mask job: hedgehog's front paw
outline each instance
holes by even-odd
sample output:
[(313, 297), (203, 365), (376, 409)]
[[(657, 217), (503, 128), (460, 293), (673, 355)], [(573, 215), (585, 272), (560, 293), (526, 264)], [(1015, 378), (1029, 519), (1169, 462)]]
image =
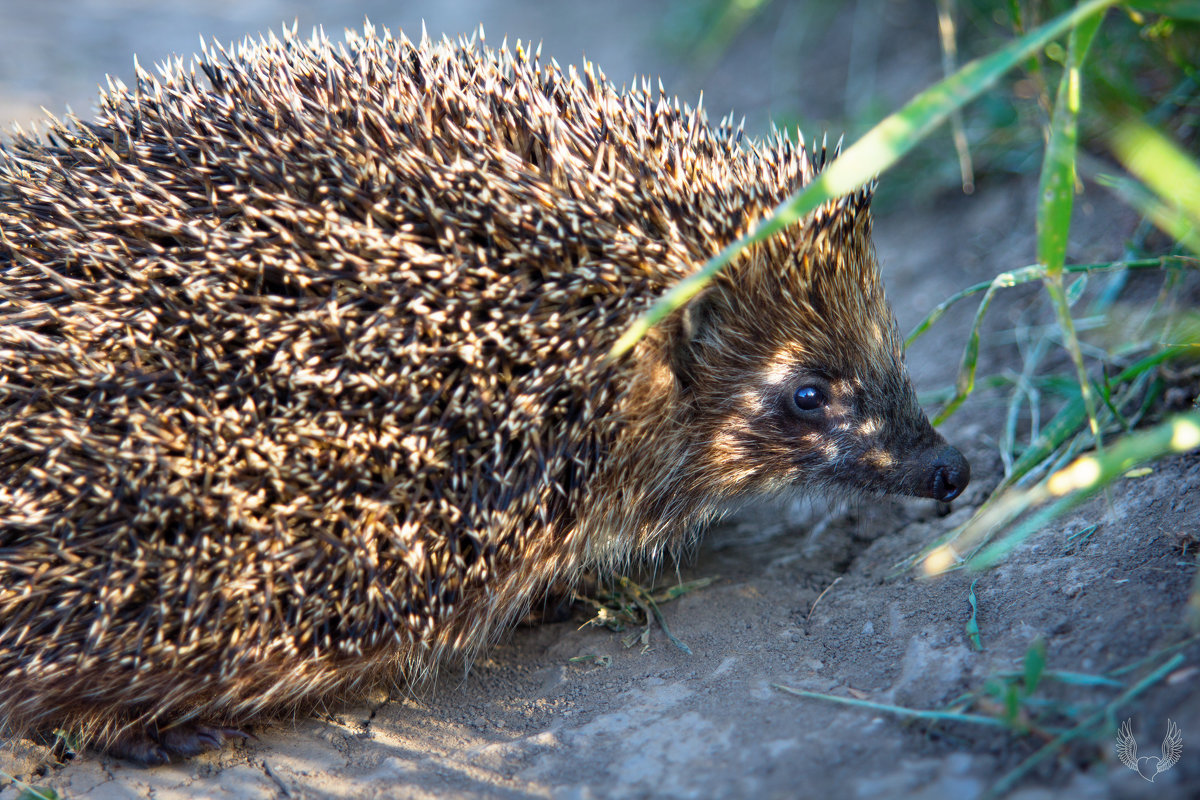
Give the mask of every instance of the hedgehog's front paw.
[(107, 748), (107, 752), (111, 755), (149, 766), (163, 765), (177, 759), (187, 759), (213, 749), (220, 749), (228, 740), (252, 738), (250, 734), (237, 729), (196, 723), (186, 723), (159, 730), (155, 726), (127, 732)]

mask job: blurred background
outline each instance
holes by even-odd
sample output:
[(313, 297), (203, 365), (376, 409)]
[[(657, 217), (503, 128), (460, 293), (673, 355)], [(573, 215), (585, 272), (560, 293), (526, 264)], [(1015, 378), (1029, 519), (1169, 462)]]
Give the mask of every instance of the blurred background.
[(746, 118), (748, 131), (761, 132), (772, 122), (817, 133), (828, 128), (836, 138), (849, 123), (856, 130), (885, 114), (940, 74), (935, 4), (905, 0), (864, 0), (844, 2), (801, 0), (607, 0), (603, 2), (537, 2), (533, 0), (446, 0), (419, 2), (396, 0), (211, 0), (204, 2), (164, 2), (160, 0), (0, 0), (0, 119), (6, 132), (14, 121), (25, 124), (43, 117), (41, 107), (60, 115), (68, 107), (81, 116), (90, 114), (106, 74), (131, 81), (134, 54), (147, 67), (173, 55), (189, 56), (199, 50), (199, 36), (226, 44), (297, 22), (303, 34), (320, 25), (332, 38), (341, 38), (344, 28), (361, 28), (365, 19), (416, 38), (424, 25), (431, 36), (467, 34), (482, 22), (489, 43), (497, 47), (505, 37), (543, 43), (543, 53), (565, 65), (592, 59), (618, 87), (637, 76), (662, 77), (666, 90), (693, 104), (703, 89), (705, 106), (713, 123), (731, 111)]
[[(199, 50), (200, 37), (227, 44), (295, 24), (304, 35), (320, 25), (331, 38), (340, 39), (346, 28), (361, 29), (364, 19), (415, 38), (424, 26), (432, 37), (467, 35), (482, 23), (489, 45), (499, 46), (503, 39), (542, 42), (544, 54), (564, 64), (593, 60), (619, 88), (638, 76), (661, 78), (667, 91), (694, 105), (702, 92), (711, 123), (732, 112), (756, 135), (773, 124), (813, 136), (846, 134), (850, 142), (957, 63), (988, 52), (1072, 5), (1074, 0), (623, 0), (542, 2), (538, 0), (195, 0), (0, 0), (0, 140), (18, 123), (25, 125), (68, 110), (88, 117), (107, 74), (131, 81), (135, 54), (146, 68), (177, 54), (186, 58)], [(885, 214), (898, 200), (905, 209), (939, 194), (959, 197), (976, 182), (1038, 172), (1054, 85), (1065, 50), (1058, 42), (964, 109), (957, 143), (949, 125), (935, 132), (883, 182), (876, 211)], [(1115, 106), (1147, 112), (1187, 147), (1196, 141), (1200, 106), (1195, 100), (1200, 43), (1195, 24), (1126, 10), (1110, 14), (1088, 66), (1086, 92), (1102, 102), (1085, 107), (1081, 144), (1087, 149), (1104, 136)], [(939, 34), (939, 11), (948, 35), (944, 41)], [(945, 40), (958, 50), (946, 56)]]

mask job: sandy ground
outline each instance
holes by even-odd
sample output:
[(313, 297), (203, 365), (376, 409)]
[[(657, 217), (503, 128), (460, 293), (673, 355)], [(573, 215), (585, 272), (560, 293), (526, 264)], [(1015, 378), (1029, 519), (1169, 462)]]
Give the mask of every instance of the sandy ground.
[[(709, 533), (695, 557), (678, 566), (680, 577), (717, 577), (714, 584), (663, 607), (673, 632), (693, 650), (687, 656), (656, 630), (647, 649), (622, 647), (620, 636), (573, 622), (518, 629), (467, 675), (444, 675), (432, 690), (255, 729), (258, 739), (173, 766), (144, 769), (88, 752), (58, 766), (43, 747), (22, 740), (0, 744), (0, 769), (75, 800), (120, 798), (605, 797), (828, 797), (976, 798), (1044, 742), (970, 724), (910, 724), (892, 715), (786, 694), (778, 685), (919, 708), (940, 708), (999, 673), (1016, 670), (1035, 639), (1046, 640), (1049, 669), (1101, 674), (1151, 656), (1144, 666), (1119, 676), (1127, 688), (1168, 658), (1161, 651), (1189, 635), (1181, 621), (1196, 562), (1184, 545), (1200, 534), (1200, 454), (1169, 459), (1041, 531), (992, 572), (923, 581), (893, 565), (966, 518), (1003, 474), (993, 446), (1003, 417), (1001, 400), (981, 397), (970, 402), (944, 431), (972, 460), (975, 482), (947, 517), (925, 501), (884, 501), (841, 510), (806, 501), (750, 507)], [(369, 15), (376, 23), (418, 32), (422, 13), (431, 32), (458, 33), (483, 20), (490, 39), (539, 37), (562, 63), (587, 52), (618, 83), (635, 73), (665, 74), (669, 88), (690, 100), (702, 87), (712, 116), (736, 107), (752, 130), (801, 108), (810, 130), (847, 112), (847, 86), (869, 75), (872, 95), (892, 108), (939, 72), (932, 4), (877, 2), (883, 22), (866, 52), (878, 53), (878, 65), (854, 63), (864, 35), (850, 7), (817, 30), (818, 4), (774, 4), (732, 43), (724, 57), (698, 67), (671, 55), (661, 36), (681, 6), (645, 2), (558, 4), (551, 13), (533, 3), (459, 2), (430, 7), (324, 2), (212, 2), (183, 10), (137, 0), (0, 4), (0, 119), (29, 122), (40, 107), (85, 111), (104, 72), (129, 76), (133, 51), (147, 64), (172, 52), (191, 53), (201, 32), (225, 41), (293, 19), (334, 32)], [(1027, 180), (985, 178), (971, 198), (951, 193), (892, 206), (877, 219), (877, 245), (903, 330), (933, 303), (961, 287), (1032, 260), (1034, 185)], [(1082, 745), (1046, 762), (1021, 782), (1012, 797), (1183, 798), (1200, 794), (1200, 695), (1196, 690), (1200, 646), (1180, 647), (1184, 661), (1169, 676), (1113, 713), (1132, 720), (1142, 754), (1156, 755), (1169, 716), (1184, 733), (1183, 758), (1151, 784), (1118, 763), (1110, 741)], [(1117, 258), (1136, 219), (1089, 185), (1081, 201), (1070, 256), (1077, 261)], [(950, 384), (970, 311), (954, 312), (909, 354), (922, 389)], [(1001, 299), (992, 314), (996, 331), (1011, 327), (1027, 315), (1031, 292)], [(1122, 690), (1067, 687), (1047, 689), (1048, 696), (1083, 704), (1107, 702)], [(968, 588), (974, 576), (984, 650), (976, 653), (967, 640)], [(1010, 347), (985, 350), (984, 372), (1018, 365)], [(1068, 537), (1090, 525), (1099, 526), (1086, 540)], [(659, 572), (673, 580), (675, 564)]]

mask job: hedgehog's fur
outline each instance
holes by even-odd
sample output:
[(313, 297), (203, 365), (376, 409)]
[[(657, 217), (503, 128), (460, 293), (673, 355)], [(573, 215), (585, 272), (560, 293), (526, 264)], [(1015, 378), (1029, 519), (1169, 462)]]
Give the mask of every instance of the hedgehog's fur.
[[(779, 135), (757, 143), (644, 85), (618, 92), (592, 66), (564, 72), (523, 49), (491, 51), (475, 41), (414, 43), (369, 29), (342, 44), (290, 34), (204, 54), (191, 69), (180, 60), (103, 93), (96, 121), (54, 123), (43, 137), (19, 135), (0, 152), (0, 727), (15, 735), (59, 726), (104, 745), (193, 720), (232, 726), (391, 680), (415, 680), (445, 659), (468, 659), (552, 581), (678, 547), (730, 499), (797, 486), (928, 494), (929, 459), (948, 450), (917, 407), (869, 241), (868, 188), (833, 203), (739, 257), (711, 288), (615, 362), (605, 357), (615, 340), (663, 291), (759, 221), (824, 163)], [(829, 395), (828, 424), (812, 425), (781, 412), (799, 376), (816, 376)]]

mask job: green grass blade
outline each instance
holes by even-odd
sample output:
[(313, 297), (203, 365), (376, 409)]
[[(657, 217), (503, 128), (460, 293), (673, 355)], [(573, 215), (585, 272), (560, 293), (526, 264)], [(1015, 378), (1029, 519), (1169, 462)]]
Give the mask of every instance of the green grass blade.
[(743, 249), (765, 240), (804, 217), (825, 202), (851, 192), (891, 166), (947, 118), (951, 113), (982, 93), (1004, 74), (1049, 42), (1113, 4), (1116, 0), (1087, 0), (1073, 9), (990, 54), (970, 62), (953, 75), (917, 95), (899, 111), (886, 118), (850, 147), (811, 183), (782, 203), (750, 232), (721, 251), (696, 272), (676, 284), (626, 330), (610, 351), (610, 357), (618, 357), (626, 352), (655, 324), (700, 292), (707, 283)]
[[(1086, 418), (1081, 396), (1077, 397), (1061, 409), (1044, 428), (1037, 441), (1014, 462), (1012, 473), (997, 489), (997, 493), (1012, 485), (1053, 453), (1080, 428)], [(1112, 379), (1111, 383), (1115, 385), (1129, 382), (1161, 364), (1196, 353), (1196, 347), (1182, 344), (1165, 348), (1132, 364)]]
[(1107, 676), (1065, 671), (1048, 671), (1044, 674), (1045, 678), (1064, 684), (1085, 687), (1123, 687), (1123, 683)]
[(21, 794), (17, 796), (17, 800), (59, 800), (59, 796), (55, 790), (49, 788), (35, 787), (3, 771), (0, 771), (0, 779), (5, 779), (18, 789), (21, 790)]
[(975, 593), (975, 586), (978, 581), (977, 577), (970, 585), (968, 593), (968, 601), (971, 608), (971, 613), (965, 627), (966, 633), (972, 649), (977, 652), (982, 652), (984, 649), (982, 642), (980, 629), (978, 625), (977, 614), (978, 610), (977, 599)]
[[(1121, 262), (1112, 262), (1066, 266), (1063, 272), (1085, 274), (1093, 272), (1119, 271), (1141, 269), (1161, 269), (1177, 264), (1186, 268), (1189, 264), (1174, 255)], [(966, 298), (987, 291), (994, 283), (994, 279), (974, 284), (943, 300), (920, 321), (906, 337), (904, 346), (908, 347), (936, 323), (953, 305)], [(1036, 265), (1031, 265), (1004, 273), (1012, 277), (1012, 286), (1042, 277), (1042, 270)]]
[(1176, 203), (1194, 220), (1200, 222), (1200, 166), (1174, 143), (1152, 127), (1138, 120), (1126, 120), (1116, 127), (1111, 138), (1113, 150), (1124, 165), (1164, 199)]
[[(937, 9), (942, 55), (943, 72), (948, 77), (954, 73), (957, 58), (956, 25), (954, 19), (954, 0), (937, 0)], [(951, 114), (950, 121), (952, 136), (958, 158), (963, 193), (970, 194), (974, 192), (974, 175), (969, 146), (961, 109), (955, 109)]]
[(968, 568), (976, 570), (985, 569), (997, 563), (1028, 537), (1055, 518), (1077, 506), (1135, 466), (1174, 453), (1179, 453), (1200, 447), (1200, 412), (1191, 412), (1173, 418), (1152, 428), (1125, 436), (1105, 451), (1088, 454), (1076, 459), (1072, 464), (1050, 476), (1044, 483), (1026, 492), (1030, 504), (1052, 500), (1050, 504), (1025, 519), (1000, 541), (990, 545), (969, 560)]
[(1069, 39), (1067, 59), (1056, 97), (1049, 138), (1039, 184), (1039, 199), (1036, 216), (1038, 260), (1046, 269), (1045, 286), (1055, 309), (1066, 347), (1074, 363), (1090, 428), (1098, 446), (1102, 444), (1100, 425), (1096, 413), (1096, 405), (1063, 284), (1063, 274), (1075, 194), (1081, 67), (1102, 20), (1102, 13), (1088, 18), (1072, 29)]
[(1097, 182), (1109, 189), (1127, 204), (1152, 221), (1154, 225), (1194, 253), (1200, 255), (1200, 229), (1194, 221), (1187, 216), (1177, 207), (1164, 202), (1138, 182), (1129, 178), (1102, 174), (1097, 176)]
[[(1200, 412), (1191, 412), (1173, 418), (1150, 429), (1125, 436), (1107, 450), (1081, 456), (1034, 487), (1022, 490), (997, 491), (968, 522), (922, 556), (923, 570), (929, 576), (964, 567), (973, 570), (983, 570), (1000, 562), (1027, 538), (1057, 518), (1080, 504), (1133, 467), (1164, 456), (1200, 447)], [(1042, 506), (1025, 518), (1002, 539), (974, 552), (994, 532), (1007, 527), (1015, 519), (1036, 506)]]
[(1041, 267), (1036, 265), (1000, 274), (993, 279), (978, 307), (964, 350), (956, 382), (954, 397), (946, 404), (933, 420), (934, 425), (940, 425), (961, 405), (974, 389), (980, 339), (980, 331), (986, 312), (998, 289), (1011, 287), (1043, 277), (1044, 273)]
[(774, 688), (802, 698), (818, 699), (874, 711), (882, 711), (904, 717), (930, 721), (963, 722), (993, 727), (1006, 727), (1004, 723), (996, 718), (975, 714), (915, 709), (894, 705), (798, 689), (779, 684), (771, 684)]
[[(1043, 428), (1037, 440), (1016, 459), (1009, 474), (970, 519), (913, 556), (898, 563), (895, 568), (900, 571), (920, 562), (926, 575), (933, 575), (966, 566), (992, 534), (1006, 528), (1019, 516), (1039, 504), (1051, 499), (1044, 482), (1030, 489), (1021, 490), (1014, 488), (1040, 465), (1049, 463), (1051, 473), (1073, 458), (1080, 441), (1076, 436), (1086, 417), (1080, 396), (1076, 394)], [(1110, 380), (1111, 385), (1127, 384), (1139, 380), (1160, 364), (1176, 359), (1195, 357), (1200, 343), (1193, 340), (1190, 332), (1184, 331), (1180, 344), (1171, 345), (1139, 360)], [(1027, 522), (1032, 532), (1075, 505), (1073, 501), (1055, 503), (1051, 508), (1038, 510), (1036, 518)], [(1116, 459), (1124, 451), (1119, 449)]]
[(1102, 19), (1101, 13), (1082, 21), (1070, 34), (1067, 60), (1058, 90), (1051, 122), (1051, 130), (1041, 173), (1036, 221), (1038, 262), (1046, 267), (1051, 277), (1060, 274), (1064, 266), (1076, 184), (1076, 157), (1080, 100), (1081, 67)]
[(1148, 216), (1157, 226), (1195, 252), (1200, 253), (1200, 166), (1176, 145), (1152, 127), (1139, 120), (1126, 120), (1116, 127), (1110, 137), (1111, 148), (1122, 164), (1157, 195), (1159, 202), (1155, 203), (1133, 188), (1134, 184), (1110, 178), (1107, 183), (1118, 191), (1121, 196)]

